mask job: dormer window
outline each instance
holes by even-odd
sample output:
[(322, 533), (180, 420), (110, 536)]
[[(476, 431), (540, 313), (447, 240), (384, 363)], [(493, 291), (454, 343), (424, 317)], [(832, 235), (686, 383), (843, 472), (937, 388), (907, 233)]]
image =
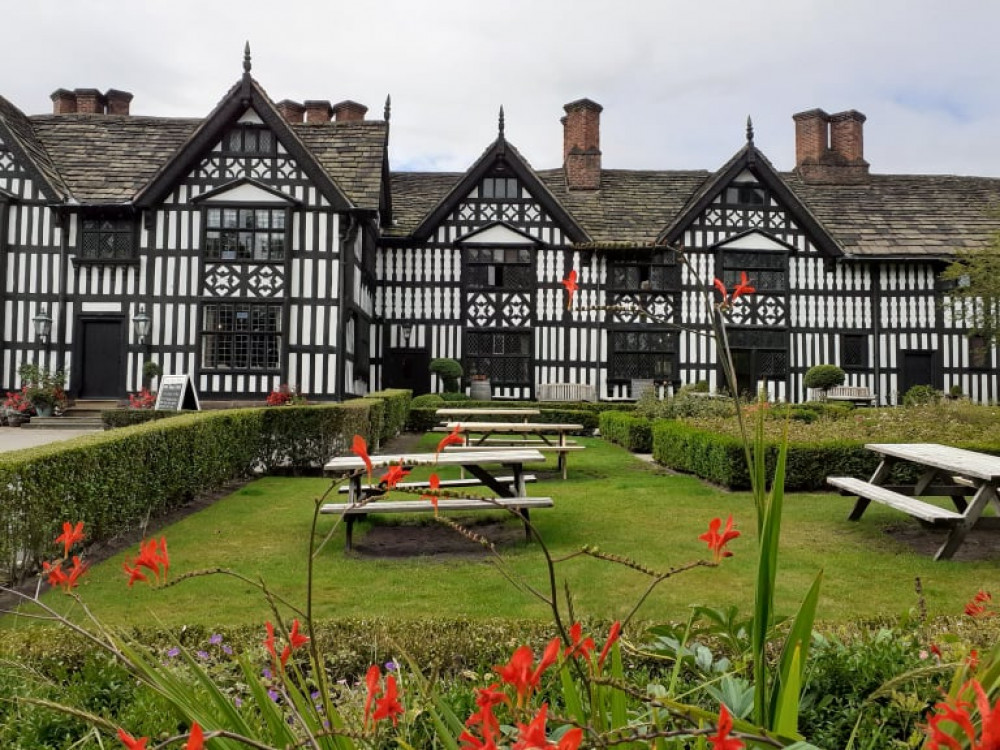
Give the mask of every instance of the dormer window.
[(223, 151), (230, 154), (243, 155), (270, 155), (276, 153), (276, 140), (272, 131), (260, 126), (246, 124), (236, 126), (227, 133), (223, 141)]
[(125, 218), (93, 216), (83, 218), (81, 223), (78, 259), (90, 261), (116, 261), (133, 259), (135, 254), (135, 223), (131, 217)]
[(481, 188), (481, 198), (507, 199), (513, 199), (521, 197), (517, 179), (505, 177), (489, 177), (484, 179)]

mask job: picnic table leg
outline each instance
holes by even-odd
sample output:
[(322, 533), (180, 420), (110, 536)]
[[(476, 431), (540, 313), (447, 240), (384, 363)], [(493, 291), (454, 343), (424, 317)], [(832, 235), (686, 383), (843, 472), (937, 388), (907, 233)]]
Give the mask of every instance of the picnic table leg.
[[(885, 457), (879, 465), (869, 481), (872, 484), (880, 485), (888, 478), (893, 463), (889, 457)], [(868, 499), (859, 496), (849, 516), (849, 520), (856, 521), (860, 519), (865, 511), (872, 502)]]
[(344, 516), (346, 533), (345, 548), (345, 552), (351, 551), (353, 547), (352, 540), (353, 525), (355, 520), (353, 516), (348, 515)]
[(561, 472), (563, 481), (567, 479), (567, 462), (568, 454), (564, 451), (560, 451), (558, 454), (558, 460), (557, 467)]
[(528, 508), (521, 508), (517, 510), (522, 519), (524, 527), (526, 543), (531, 541), (530, 520)]
[(946, 540), (935, 555), (935, 560), (950, 559), (959, 548), (969, 532), (976, 524), (980, 517), (982, 512), (990, 502), (997, 502), (998, 498), (995, 487), (987, 483), (979, 487), (962, 519), (955, 524)]

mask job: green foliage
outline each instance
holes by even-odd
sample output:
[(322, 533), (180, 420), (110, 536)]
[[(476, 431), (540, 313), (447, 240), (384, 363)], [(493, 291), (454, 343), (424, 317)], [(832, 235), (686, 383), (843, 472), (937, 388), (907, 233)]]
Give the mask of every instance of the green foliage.
[(970, 335), (982, 335), (995, 343), (1000, 342), (1000, 309), (997, 304), (1000, 299), (1000, 235), (994, 235), (988, 248), (960, 249), (956, 252), (954, 261), (941, 275), (942, 280), (955, 282), (943, 297), (942, 303), (956, 322), (969, 328)]
[(621, 446), (632, 452), (647, 453), (652, 450), (652, 424), (650, 420), (644, 417), (622, 412), (610, 411), (600, 413), (599, 422), (599, 427), (601, 435), (604, 439)]
[(18, 374), (21, 381), (24, 394), (35, 406), (47, 406), (54, 407), (64, 405), (66, 400), (64, 389), (67, 376), (63, 370), (53, 371), (45, 369), (34, 363), (24, 361), (18, 369)]
[(142, 370), (142, 380), (144, 387), (149, 387), (154, 378), (162, 376), (163, 372), (162, 367), (156, 362), (152, 360), (147, 360), (144, 364)]
[(903, 406), (907, 407), (927, 405), (936, 403), (940, 401), (942, 396), (941, 392), (930, 385), (916, 385), (907, 390), (903, 398)]
[(815, 389), (826, 391), (834, 387), (843, 385), (846, 379), (846, 373), (838, 366), (830, 364), (822, 364), (811, 367), (806, 373), (803, 380), (803, 384), (806, 388)]
[(691, 387), (686, 387), (679, 390), (673, 398), (661, 400), (647, 397), (641, 398), (636, 406), (636, 412), (649, 419), (716, 418), (731, 420), (735, 413), (732, 399), (725, 396), (714, 396)]
[(440, 394), (443, 401), (448, 402), (465, 402), (470, 400), (470, 397), (466, 394), (462, 392), (445, 392)]
[(105, 430), (114, 429), (177, 416), (185, 412), (169, 410), (137, 409), (115, 409), (101, 411), (101, 418)]
[(444, 400), (440, 394), (433, 394), (429, 393), (417, 396), (413, 398), (410, 404), (410, 408), (426, 408), (430, 407), (439, 408), (443, 406)]
[(458, 392), (459, 388), (459, 381), (463, 374), (463, 370), (461, 364), (457, 361), (451, 358), (437, 358), (432, 360), (429, 366), (430, 372), (437, 374), (442, 380), (444, 392)]
[(383, 422), (379, 436), (380, 440), (388, 440), (397, 435), (405, 428), (408, 412), (413, 400), (412, 391), (404, 389), (390, 389), (369, 393), (365, 398), (369, 400), (382, 400), (385, 404), (385, 409), (383, 417)]

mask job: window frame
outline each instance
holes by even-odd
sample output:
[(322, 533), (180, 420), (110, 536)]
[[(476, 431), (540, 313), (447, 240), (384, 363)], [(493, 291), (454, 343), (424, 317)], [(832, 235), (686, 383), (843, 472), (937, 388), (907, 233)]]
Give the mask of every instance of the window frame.
[(969, 370), (978, 372), (989, 371), (992, 367), (991, 345), (987, 337), (978, 334), (974, 334), (967, 337), (968, 345), (968, 354)]
[[(208, 262), (259, 264), (282, 264), (290, 257), (291, 219), (291, 208), (286, 204), (264, 203), (221, 203), (207, 203), (202, 206), (202, 257)], [(281, 256), (274, 257), (272, 248), (268, 248), (267, 257), (256, 257), (258, 249), (256, 238), (260, 236), (275, 236), (281, 234)], [(259, 227), (260, 212), (267, 212), (269, 226), (279, 215), (281, 218), (282, 227)], [(250, 257), (239, 257), (244, 235), (250, 235)], [(233, 257), (224, 257), (229, 250), (226, 246), (227, 235), (231, 235), (233, 240)], [(227, 212), (236, 212), (236, 222), (234, 226), (227, 226)], [(241, 226), (245, 214), (253, 217), (253, 227)], [(211, 242), (213, 233), (217, 233), (218, 250), (216, 255)], [(213, 225), (212, 215), (215, 211), (219, 213), (218, 226)]]
[[(523, 387), (532, 385), (533, 359), (533, 332), (529, 329), (507, 329), (499, 330), (492, 328), (488, 329), (469, 329), (465, 330), (463, 365), (466, 376), (485, 375), (490, 379), (492, 385), (511, 387)], [(485, 362), (489, 363), (494, 360), (523, 360), (524, 378), (517, 380), (496, 378), (496, 370), (493, 366), (482, 367), (480, 363)], [(504, 351), (498, 351), (497, 341), (504, 341), (506, 337), (515, 337), (523, 343), (522, 350), (515, 353)], [(474, 349), (478, 351), (479, 347), (474, 347), (472, 341), (475, 337), (491, 337), (490, 354), (471, 354)]]
[[(100, 265), (131, 265), (139, 263), (138, 251), (138, 224), (137, 217), (118, 213), (102, 213), (94, 212), (80, 214), (77, 236), (76, 251), (73, 261), (77, 264)], [(115, 254), (110, 257), (98, 257), (84, 253), (88, 234), (93, 235), (96, 231), (85, 226), (91, 222), (99, 223), (112, 222), (116, 227), (108, 231), (98, 227), (96, 245), (100, 246), (102, 236), (109, 235), (114, 238)], [(127, 237), (127, 253), (117, 254), (118, 238)]]
[[(200, 327), (199, 340), (200, 370), (213, 374), (260, 374), (269, 375), (280, 374), (282, 369), (284, 345), (284, 326), (283, 303), (249, 301), (240, 299), (203, 302), (200, 307)], [(240, 339), (246, 339), (244, 364), (219, 364), (224, 355), (230, 362), (239, 358)], [(253, 328), (257, 321), (253, 311), (263, 309), (264, 328)], [(235, 326), (244, 310), (249, 324), (245, 329)], [(262, 351), (266, 360), (264, 364), (254, 363), (254, 353)], [(227, 314), (232, 323), (224, 328)], [(255, 346), (254, 342), (262, 342), (263, 348)], [(216, 321), (216, 327), (212, 328), (213, 321)], [(224, 312), (223, 308), (234, 308)]]
[[(609, 383), (628, 383), (636, 379), (651, 379), (658, 383), (679, 383), (677, 344), (677, 335), (675, 331), (658, 328), (645, 328), (632, 327), (609, 330), (609, 353), (607, 365), (607, 375)], [(653, 341), (644, 347), (640, 345), (635, 347), (622, 346), (622, 342), (630, 336), (645, 337), (664, 337), (666, 345), (663, 349), (653, 349)], [(653, 363), (652, 372), (641, 370), (635, 373), (622, 373), (620, 360), (626, 357)], [(658, 363), (666, 363), (669, 373), (656, 372)]]
[[(268, 157), (277, 155), (277, 138), (273, 131), (264, 125), (252, 123), (237, 123), (227, 130), (221, 141), (221, 153), (228, 156), (251, 157)], [(250, 135), (253, 134), (253, 139), (257, 144), (261, 143), (259, 137), (262, 132), (267, 132), (271, 141), (265, 151), (256, 146), (249, 150), (246, 145), (250, 139)], [(233, 149), (233, 142), (238, 133), (239, 145)]]
[[(485, 245), (481, 246), (469, 245), (464, 248), (462, 253), (466, 288), (470, 290), (478, 290), (533, 291), (537, 284), (534, 269), (534, 259), (531, 252), (531, 245)], [(486, 281), (477, 278), (476, 269), (485, 269)], [(516, 277), (514, 269), (522, 270), (523, 278), (512, 284)], [(512, 261), (507, 258), (512, 253), (516, 254), (516, 260)], [(497, 253), (502, 253), (504, 258), (497, 260)], [(493, 258), (486, 258), (487, 253), (491, 254)], [(510, 272), (504, 271), (511, 268)]]
[[(866, 371), (870, 368), (869, 355), (869, 343), (867, 334), (849, 333), (842, 333), (840, 342), (841, 360), (841, 367), (846, 371)], [(860, 351), (862, 355), (861, 363), (849, 363), (846, 358), (845, 354), (848, 350), (848, 339), (858, 339), (861, 345)]]

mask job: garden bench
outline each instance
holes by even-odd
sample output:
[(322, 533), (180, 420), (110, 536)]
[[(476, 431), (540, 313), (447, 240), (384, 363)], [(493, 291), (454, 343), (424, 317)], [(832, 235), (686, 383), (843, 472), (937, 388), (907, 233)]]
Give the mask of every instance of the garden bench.
[(864, 386), (836, 386), (829, 389), (826, 393), (825, 400), (830, 401), (842, 401), (849, 402), (859, 405), (872, 405), (875, 400), (875, 396), (869, 388)]
[[(355, 504), (349, 503), (328, 503), (321, 506), (320, 512), (324, 514), (336, 514), (341, 515), (345, 523), (346, 534), (345, 551), (350, 551), (353, 547), (353, 526), (356, 520), (365, 518), (370, 515), (435, 512), (433, 501), (422, 500), (372, 500)], [(437, 502), (437, 512), (464, 511), (485, 511), (512, 510), (519, 515), (524, 525), (526, 540), (530, 540), (529, 509), (534, 508), (543, 508), (554, 507), (551, 497), (509, 497), (488, 499), (476, 498), (439, 498)]]
[(588, 384), (562, 383), (538, 383), (536, 387), (536, 397), (538, 401), (577, 401), (581, 402), (585, 401), (592, 402), (597, 400), (595, 386)]

